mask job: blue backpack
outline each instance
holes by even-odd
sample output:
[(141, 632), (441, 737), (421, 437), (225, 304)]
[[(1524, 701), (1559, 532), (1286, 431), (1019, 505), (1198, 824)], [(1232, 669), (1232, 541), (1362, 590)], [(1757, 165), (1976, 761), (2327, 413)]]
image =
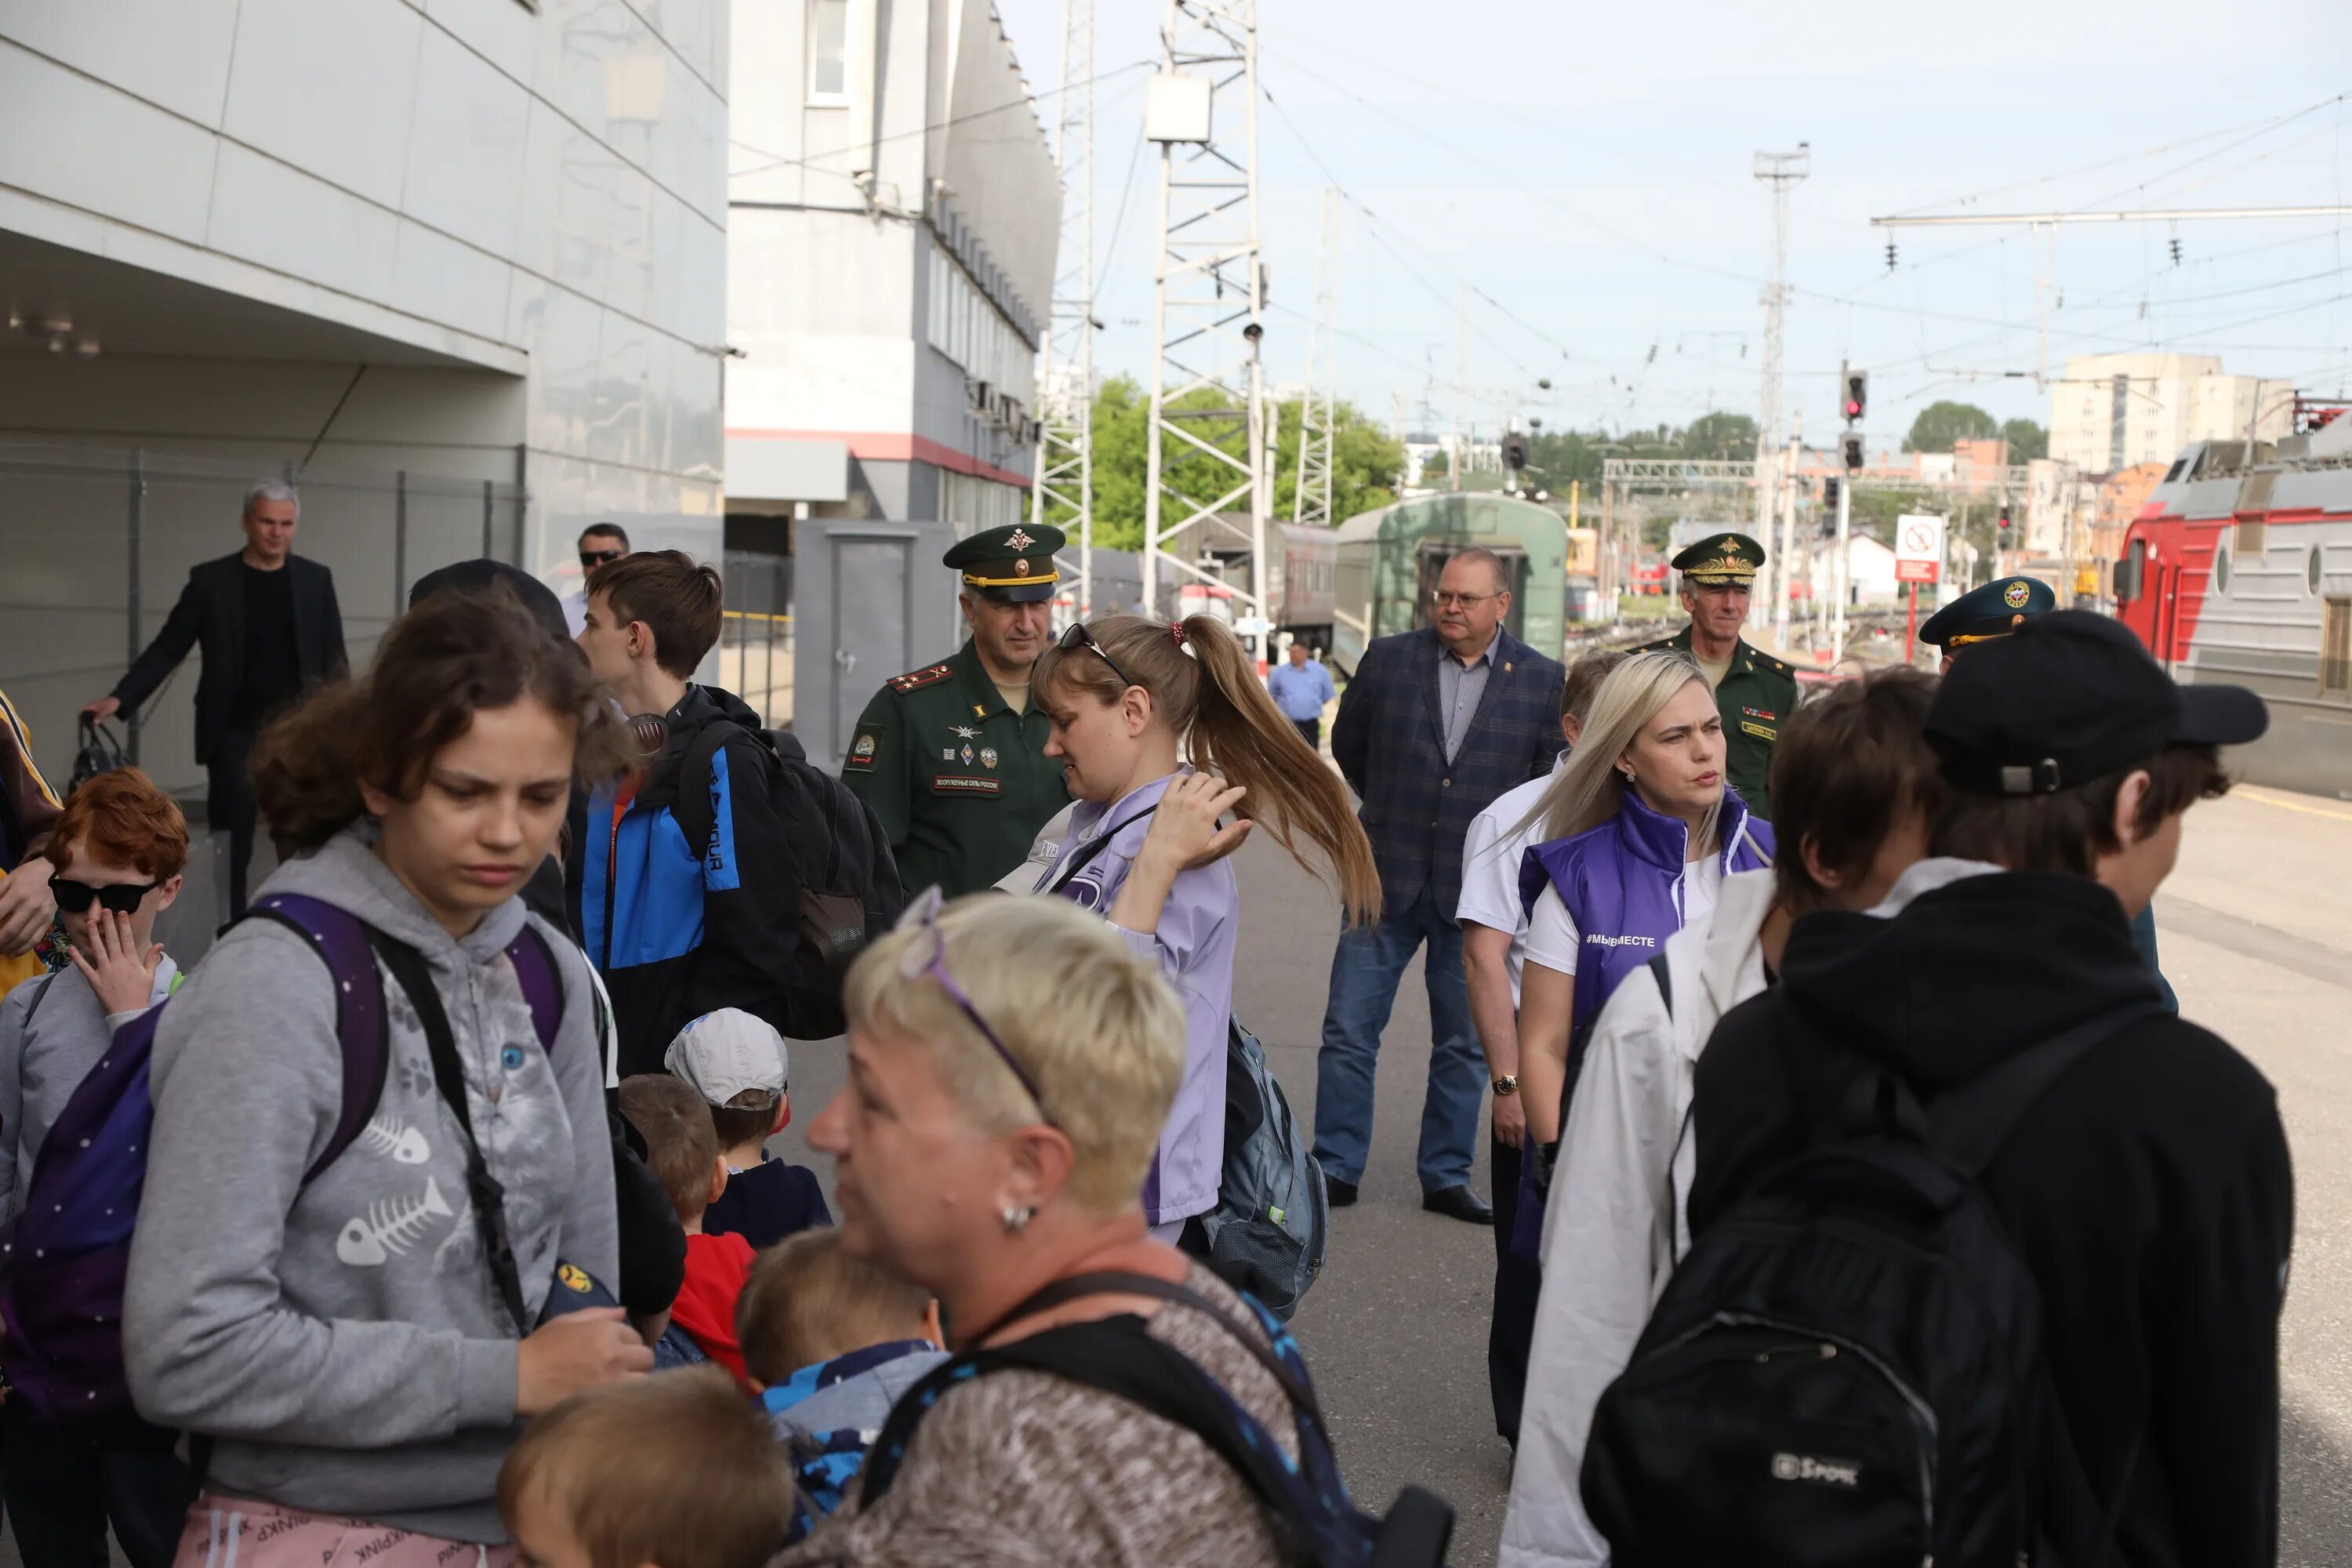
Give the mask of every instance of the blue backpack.
[[(168, 1000), (120, 1028), (100, 1062), (80, 1083), (41, 1144), (19, 1215), (0, 1232), (0, 1364), (15, 1392), (70, 1436), (87, 1441), (111, 1442), (153, 1430), (139, 1418), (127, 1384), (121, 1341), (127, 1268), (153, 1121), (149, 1077), (154, 1035)], [(252, 911), (304, 935), (323, 961), (338, 994), (337, 1034), (343, 1058), (342, 1105), (334, 1133), (302, 1179), (306, 1187), (360, 1138), (378, 1107), (391, 1062), (390, 1035), (376, 953), (415, 955), (347, 911), (314, 898), (279, 893), (258, 900)], [(552, 1047), (562, 1013), (562, 986), (554, 953), (530, 923), (507, 949), (543, 1048)]]
[(1265, 1429), (1217, 1380), (1183, 1353), (1148, 1334), (1141, 1320), (1129, 1316), (1066, 1324), (999, 1347), (961, 1352), (940, 1364), (900, 1398), (873, 1445), (859, 1475), (861, 1510), (871, 1511), (891, 1488), (916, 1427), (944, 1394), (962, 1382), (1010, 1368), (1041, 1372), (1112, 1394), (1198, 1436), (1236, 1471), (1278, 1526), (1289, 1560), (1318, 1568), (1442, 1568), (1455, 1519), (1452, 1505), (1421, 1487), (1405, 1486), (1384, 1520), (1357, 1508), (1347, 1492), (1303, 1358), (1288, 1329), (1261, 1304), (1243, 1296), (1271, 1343), (1262, 1346), (1218, 1305), (1180, 1284), (1140, 1274), (1101, 1273), (1079, 1276), (1050, 1285), (998, 1321), (1007, 1322), (1081, 1297), (1107, 1294), (1150, 1296), (1204, 1312), (1259, 1361), (1286, 1394), (1294, 1414), (1299, 1459), (1293, 1463)]

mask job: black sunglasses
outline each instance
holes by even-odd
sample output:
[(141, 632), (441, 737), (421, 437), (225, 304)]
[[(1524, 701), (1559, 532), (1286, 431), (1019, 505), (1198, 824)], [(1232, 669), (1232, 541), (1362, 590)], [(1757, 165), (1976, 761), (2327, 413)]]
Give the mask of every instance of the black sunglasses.
[(87, 911), (94, 900), (110, 911), (127, 915), (135, 911), (145, 896), (163, 885), (161, 881), (140, 885), (120, 884), (100, 888), (53, 875), (50, 884), (51, 892), (59, 909), (68, 913), (79, 914)]
[(1103, 660), (1122, 683), (1123, 688), (1138, 686), (1141, 684), (1129, 677), (1102, 647), (1083, 622), (1074, 622), (1056, 640), (1056, 647), (1065, 651), (1083, 648), (1091, 651)]
[(583, 569), (592, 570), (600, 565), (622, 558), (627, 552), (617, 549), (600, 551), (580, 550), (578, 558)]

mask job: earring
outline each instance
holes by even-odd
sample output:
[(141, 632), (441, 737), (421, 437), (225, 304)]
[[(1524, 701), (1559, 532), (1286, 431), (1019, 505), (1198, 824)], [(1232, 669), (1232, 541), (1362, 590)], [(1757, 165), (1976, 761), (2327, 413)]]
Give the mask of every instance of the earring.
[(1036, 1211), (1033, 1205), (1008, 1205), (1002, 1211), (1001, 1221), (1006, 1233), (1012, 1235), (1021, 1235)]

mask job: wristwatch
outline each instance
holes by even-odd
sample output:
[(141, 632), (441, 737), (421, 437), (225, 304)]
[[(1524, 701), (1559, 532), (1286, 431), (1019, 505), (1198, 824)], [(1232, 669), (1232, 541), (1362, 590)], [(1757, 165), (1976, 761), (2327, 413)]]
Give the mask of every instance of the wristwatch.
[(1493, 1079), (1492, 1084), (1493, 1092), (1498, 1098), (1513, 1096), (1518, 1092), (1519, 1083), (1517, 1075), (1502, 1075)]

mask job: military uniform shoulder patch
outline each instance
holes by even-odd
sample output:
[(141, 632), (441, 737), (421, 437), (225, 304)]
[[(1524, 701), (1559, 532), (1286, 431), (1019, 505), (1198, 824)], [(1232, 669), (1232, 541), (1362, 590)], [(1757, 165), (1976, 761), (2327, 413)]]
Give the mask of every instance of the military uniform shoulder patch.
[(845, 771), (870, 772), (875, 768), (880, 745), (880, 737), (873, 726), (862, 725), (857, 730), (852, 747), (843, 764)]
[(922, 669), (894, 677), (887, 683), (893, 691), (903, 693), (919, 689), (949, 679), (952, 672), (950, 666), (943, 662)]

